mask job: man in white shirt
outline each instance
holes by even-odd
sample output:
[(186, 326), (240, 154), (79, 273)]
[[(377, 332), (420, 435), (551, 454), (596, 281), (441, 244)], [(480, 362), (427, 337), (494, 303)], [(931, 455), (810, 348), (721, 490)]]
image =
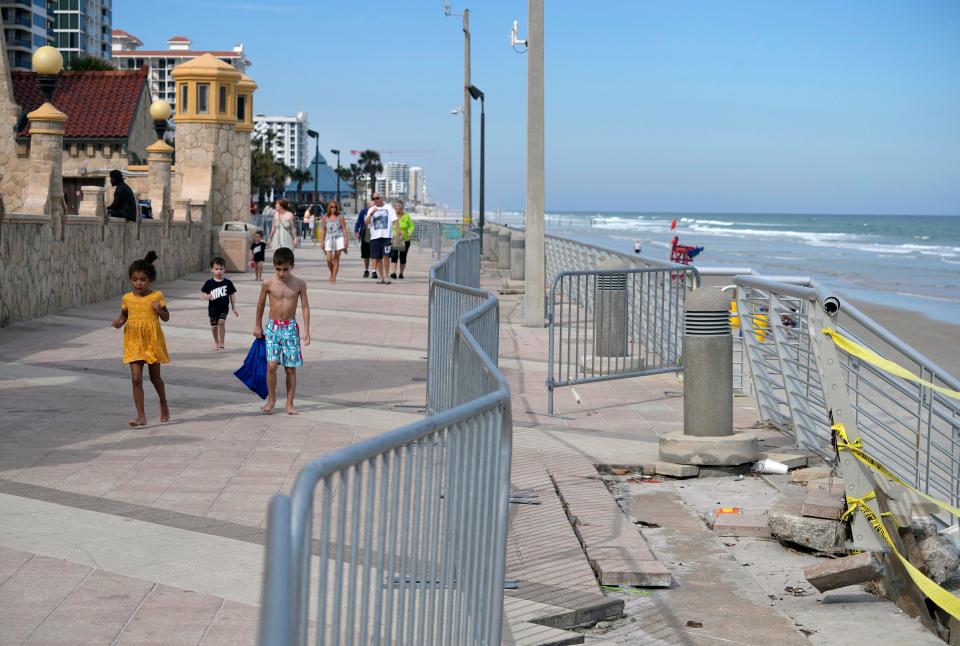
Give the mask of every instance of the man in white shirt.
[(374, 266), (380, 277), (377, 284), (388, 284), (392, 281), (386, 279), (388, 275), (390, 245), (393, 238), (395, 224), (397, 220), (397, 214), (393, 207), (384, 203), (383, 195), (375, 194), (373, 198), (375, 204), (369, 208), (364, 220), (370, 231), (370, 259), (374, 262)]

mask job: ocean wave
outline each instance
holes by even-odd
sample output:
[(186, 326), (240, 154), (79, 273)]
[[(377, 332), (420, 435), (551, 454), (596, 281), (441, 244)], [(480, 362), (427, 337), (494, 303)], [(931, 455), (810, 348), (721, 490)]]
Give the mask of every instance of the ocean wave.
[(700, 225), (727, 226), (733, 226), (738, 223), (733, 222), (717, 220), (683, 217), (678, 220), (683, 223), (691, 223)]
[(863, 240), (863, 235), (829, 232), (807, 232), (786, 230), (774, 231), (758, 229), (735, 229), (719, 228), (711, 226), (693, 225), (690, 230), (720, 237), (739, 237), (744, 236), (755, 237), (779, 238), (784, 237), (798, 239), (813, 244), (832, 241), (850, 241)]

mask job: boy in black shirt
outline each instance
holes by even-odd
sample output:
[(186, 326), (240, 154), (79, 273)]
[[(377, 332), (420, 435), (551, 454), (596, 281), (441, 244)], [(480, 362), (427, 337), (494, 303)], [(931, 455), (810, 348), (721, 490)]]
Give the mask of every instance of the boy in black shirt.
[(225, 332), (225, 321), (231, 307), (235, 316), (239, 316), (236, 308), (234, 295), (237, 291), (232, 282), (224, 277), (225, 269), (225, 260), (221, 257), (214, 257), (210, 264), (213, 278), (206, 281), (201, 289), (202, 297), (209, 301), (208, 310), (214, 342), (212, 350), (217, 351), (224, 348)]
[(255, 279), (259, 282), (262, 278), (262, 269), (265, 258), (265, 253), (266, 245), (262, 238), (262, 232), (258, 231), (254, 235), (254, 240), (250, 246), (253, 254), (253, 261), (255, 268)]

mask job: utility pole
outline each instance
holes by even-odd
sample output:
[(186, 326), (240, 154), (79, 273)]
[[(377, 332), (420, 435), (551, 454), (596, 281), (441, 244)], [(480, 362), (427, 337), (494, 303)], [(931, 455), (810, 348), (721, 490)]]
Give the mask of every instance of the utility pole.
[(471, 84), (470, 71), (471, 66), (470, 53), (469, 9), (464, 9), (463, 18), (464, 46), (464, 83), (463, 92), (464, 98), (463, 137), (463, 223), (468, 230), (472, 224), (472, 147), (471, 118), (471, 100), (469, 89)]
[(543, 328), (545, 315), (545, 287), (544, 209), (545, 205), (544, 156), (544, 0), (528, 0), (528, 16), (527, 143), (525, 218), (525, 291), (523, 305), (525, 326)]

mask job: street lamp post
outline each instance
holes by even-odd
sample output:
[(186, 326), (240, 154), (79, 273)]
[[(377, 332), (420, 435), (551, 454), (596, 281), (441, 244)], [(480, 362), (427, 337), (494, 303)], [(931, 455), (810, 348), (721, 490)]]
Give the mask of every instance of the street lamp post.
[(462, 218), (465, 225), (469, 227), (472, 221), (472, 147), (470, 100), (469, 88), (471, 84), (470, 77), (470, 52), (469, 9), (464, 9), (462, 14), (453, 13), (449, 2), (445, 0), (442, 5), (445, 16), (462, 16), (463, 20), (464, 46), (464, 78), (463, 91), (464, 95), (463, 148), (463, 209)]
[(474, 85), (470, 85), (468, 89), (471, 97), (475, 100), (480, 100), (481, 104), (480, 135), (480, 177), (479, 200), (479, 233), (481, 250), (483, 247), (483, 231), (485, 220), (485, 94)]
[(309, 128), (307, 132), (308, 137), (315, 139), (314, 179), (314, 203), (319, 203), (320, 201), (318, 187), (319, 163), (319, 133)]
[(336, 156), (337, 160), (336, 172), (337, 178), (336, 201), (337, 202), (338, 212), (341, 210), (340, 195), (340, 149), (331, 149), (330, 152)]

